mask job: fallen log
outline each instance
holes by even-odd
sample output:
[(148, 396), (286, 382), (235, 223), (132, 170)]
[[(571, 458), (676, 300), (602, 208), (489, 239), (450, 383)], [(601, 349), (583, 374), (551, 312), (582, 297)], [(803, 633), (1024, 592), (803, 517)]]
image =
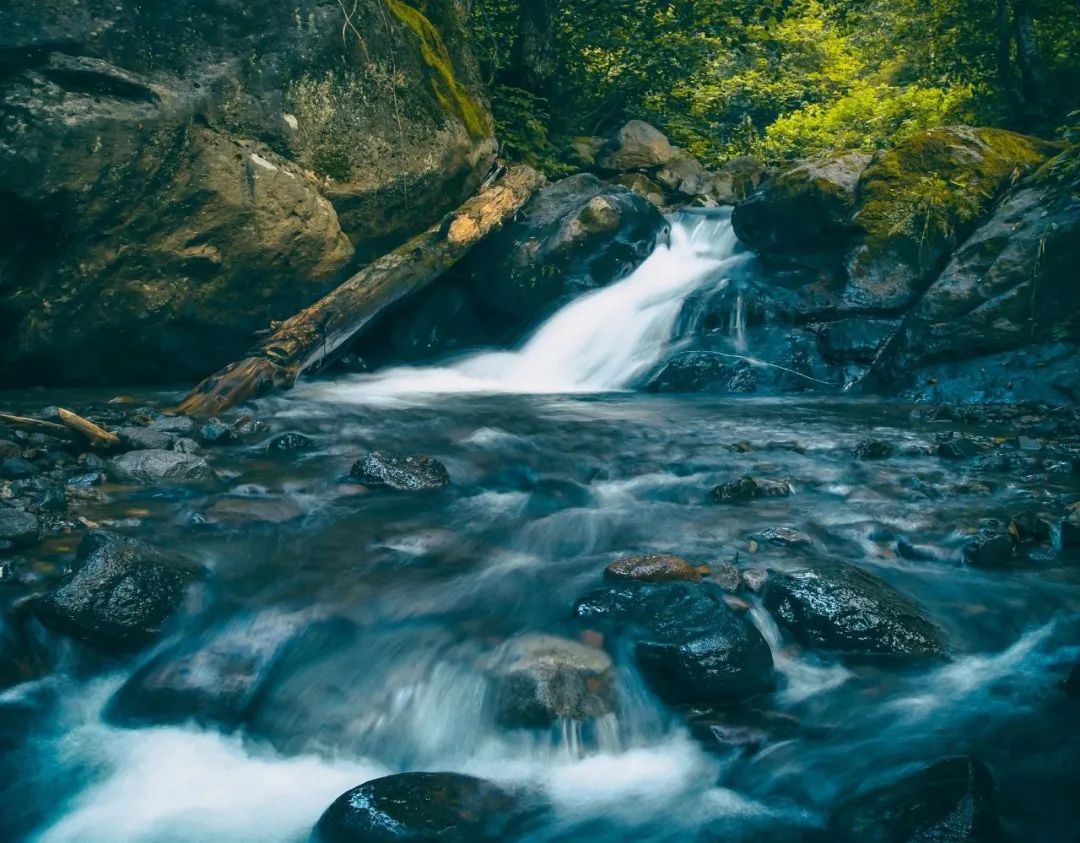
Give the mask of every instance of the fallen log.
[(519, 166), (509, 169), (502, 178), (473, 197), (434, 226), (383, 257), (366, 266), (325, 297), (279, 325), (242, 360), (233, 363), (201, 382), (177, 407), (178, 412), (197, 417), (212, 416), (233, 405), (280, 389), (289, 389), (303, 372), (323, 362), (388, 305), (436, 280), (493, 230), (515, 214), (543, 183), (543, 177), (531, 167)]
[(71, 431), (63, 425), (39, 419), (0, 413), (0, 422), (8, 425), (51, 435), (67, 438), (71, 438)]
[(88, 420), (64, 408), (58, 408), (58, 415), (63, 425), (76, 432), (81, 434), (89, 440), (92, 446), (109, 448), (119, 446), (121, 442), (119, 437)]

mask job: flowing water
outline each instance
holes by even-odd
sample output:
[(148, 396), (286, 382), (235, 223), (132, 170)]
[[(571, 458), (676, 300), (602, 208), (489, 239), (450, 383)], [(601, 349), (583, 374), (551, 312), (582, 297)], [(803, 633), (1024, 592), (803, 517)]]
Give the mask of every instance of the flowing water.
[[(317, 643), (291, 653), (274, 671), (247, 721), (237, 729), (187, 724), (123, 728), (106, 715), (109, 700), (142, 661), (109, 661), (54, 637), (55, 672), (0, 696), (0, 839), (58, 842), (303, 841), (327, 804), (349, 787), (394, 770), (458, 770), (538, 790), (551, 805), (535, 841), (778, 840), (785, 830), (818, 827), (838, 799), (917, 764), (964, 752), (985, 758), (996, 776), (1002, 817), (1017, 841), (1075, 840), (1080, 756), (1077, 706), (1058, 687), (1067, 665), (1079, 657), (1080, 557), (1035, 547), (1019, 568), (991, 572), (961, 565), (958, 547), (979, 521), (1080, 493), (1080, 483), (1051, 459), (1021, 472), (989, 462), (946, 462), (931, 454), (931, 442), (951, 425), (914, 420), (908, 408), (864, 399), (666, 397), (621, 391), (661, 358), (685, 297), (723, 284), (745, 261), (724, 218), (685, 221), (632, 277), (566, 305), (516, 351), (481, 353), (449, 364), (310, 383), (256, 408), (277, 430), (301, 430), (315, 440), (313, 451), (273, 457), (257, 442), (212, 449), (208, 456), (223, 481), (215, 489), (105, 487), (111, 501), (87, 507), (84, 516), (181, 550), (213, 572), (164, 641), (208, 639), (223, 628), (256, 641), (284, 623), (320, 627)], [(952, 660), (927, 667), (852, 664), (797, 648), (751, 596), (750, 613), (772, 647), (780, 679), (776, 692), (732, 714), (766, 734), (754, 751), (721, 747), (696, 733), (685, 713), (660, 704), (625, 653), (615, 652), (619, 697), (614, 715), (540, 730), (506, 729), (495, 720), (485, 664), (501, 641), (525, 631), (578, 636), (570, 611), (575, 599), (600, 584), (603, 567), (624, 554), (675, 552), (696, 563), (791, 568), (825, 556), (863, 566), (912, 596), (949, 635)], [(434, 455), (447, 465), (454, 483), (438, 493), (382, 493), (356, 486), (347, 475), (357, 455), (373, 448)], [(733, 508), (710, 503), (710, 487), (744, 473), (790, 479), (796, 494)], [(796, 527), (815, 539), (810, 555), (755, 545), (747, 538), (757, 527)], [(895, 442), (903, 456), (877, 462), (855, 462), (851, 447), (870, 435)], [(907, 561), (894, 552), (899, 536), (939, 549), (933, 561)], [(41, 562), (68, 560), (74, 540), (47, 544)], [(139, 401), (167, 404), (174, 394), (147, 395)]]

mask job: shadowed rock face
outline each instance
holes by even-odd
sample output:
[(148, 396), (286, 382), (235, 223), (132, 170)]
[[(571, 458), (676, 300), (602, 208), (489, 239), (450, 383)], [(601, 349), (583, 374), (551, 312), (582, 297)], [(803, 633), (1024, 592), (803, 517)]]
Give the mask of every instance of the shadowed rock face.
[(255, 332), (320, 297), (356, 262), (382, 253), (434, 222), (474, 190), (495, 157), (489, 115), (476, 90), (476, 70), (463, 45), (455, 4), (446, 0), (426, 3), (424, 15), (402, 4), (359, 0), (349, 25), (339, 4), (316, 2), (185, 0), (167, 4), (60, 0), (13, 0), (0, 8), (0, 300), (0, 326), (7, 341), (0, 353), (0, 370), (31, 381), (192, 378), (241, 355)]

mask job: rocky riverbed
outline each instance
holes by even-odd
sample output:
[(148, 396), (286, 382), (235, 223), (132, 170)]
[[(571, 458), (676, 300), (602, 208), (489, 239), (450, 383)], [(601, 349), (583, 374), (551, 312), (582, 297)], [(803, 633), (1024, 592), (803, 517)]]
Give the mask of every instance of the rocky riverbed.
[[(241, 415), (200, 423), (162, 413), (177, 395), (6, 394), (4, 408), (47, 419), (60, 401), (121, 436), (113, 451), (9, 426), (0, 428), (1, 739), (5, 838), (48, 840), (274, 839), (378, 840), (441, 828), (453, 839), (610, 840), (899, 839), (983, 840), (1063, 840), (1076, 828), (1071, 786), (1080, 770), (1075, 732), (1080, 590), (1080, 416), (1062, 406), (907, 406), (870, 400), (719, 399), (646, 395), (453, 397), (366, 407), (317, 382)], [(879, 837), (882, 812), (895, 817), (902, 836)]]

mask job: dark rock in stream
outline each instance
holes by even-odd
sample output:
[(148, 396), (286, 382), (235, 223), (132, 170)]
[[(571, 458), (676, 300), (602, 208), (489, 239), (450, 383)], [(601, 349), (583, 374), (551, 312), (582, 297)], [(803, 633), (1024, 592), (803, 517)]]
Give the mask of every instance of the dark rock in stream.
[(742, 699), (771, 690), (773, 686), (773, 660), (768, 644), (748, 617), (727, 605), (720, 591), (707, 585), (677, 582), (657, 584), (629, 583), (596, 591), (579, 600), (574, 609), (577, 618), (597, 624), (633, 641), (636, 661), (658, 695), (673, 703), (714, 703)]
[(205, 459), (200, 456), (162, 449), (132, 451), (112, 458), (108, 461), (107, 468), (110, 477), (116, 481), (151, 485), (156, 483), (198, 481), (211, 479), (214, 475)]
[(771, 571), (765, 591), (765, 606), (776, 618), (782, 627), (804, 646), (854, 657), (940, 658), (948, 653), (944, 632), (928, 619), (914, 602), (883, 580), (857, 567), (836, 563), (826, 563), (814, 568), (791, 572)]
[(571, 640), (543, 634), (527, 634), (511, 640), (504, 645), (493, 661), (492, 672), (496, 686), (496, 708), (499, 721), (509, 726), (546, 727), (561, 718), (579, 720), (600, 717), (613, 709), (615, 675), (611, 660), (604, 651)]
[(1002, 839), (995, 798), (993, 777), (984, 763), (974, 758), (959, 756), (941, 760), (909, 774), (890, 784), (870, 790), (841, 804), (830, 818), (827, 829), (828, 840), (838, 843), (977, 843), (996, 843)]
[(45, 674), (47, 667), (47, 658), (44, 651), (26, 630), (22, 620), (6, 611), (0, 611), (0, 692), (20, 683), (41, 677)]
[(456, 773), (411, 772), (388, 776), (367, 782), (343, 794), (327, 809), (315, 827), (313, 839), (316, 843), (393, 843), (397, 841), (439, 841), (443, 843), (501, 843), (515, 838), (528, 812), (522, 799), (515, 794), (489, 781)]
[(21, 457), (9, 457), (0, 460), (0, 478), (14, 480), (24, 479), (36, 476), (41, 473), (41, 469), (33, 463), (26, 459)]
[(697, 352), (684, 352), (667, 362), (648, 381), (645, 386), (646, 391), (660, 393), (688, 393), (707, 392), (715, 394), (734, 393), (753, 393), (757, 387), (757, 377), (752, 366), (744, 361), (734, 361), (710, 352)]
[(789, 483), (785, 481), (778, 481), (755, 478), (745, 475), (737, 479), (715, 486), (711, 493), (712, 499), (719, 503), (736, 503), (747, 502), (765, 497), (787, 497), (793, 492)]
[(202, 570), (186, 560), (134, 538), (101, 530), (92, 530), (84, 536), (77, 551), (71, 579), (43, 597), (36, 605), (36, 612), (43, 624), (99, 648), (122, 650), (140, 647), (151, 642), (182, 603), (188, 585), (200, 576)]
[(1055, 548), (1062, 550), (1069, 548), (1080, 547), (1080, 511), (1075, 510), (1069, 515), (1063, 518), (1054, 525), (1052, 535)]
[(40, 522), (36, 515), (10, 506), (0, 505), (0, 541), (9, 542), (13, 548), (29, 546), (34, 544), (40, 539)]
[(890, 442), (878, 439), (866, 439), (857, 443), (854, 449), (854, 454), (857, 459), (865, 461), (878, 460), (886, 459), (894, 455), (896, 450), (895, 446)]
[(815, 542), (812, 536), (790, 527), (782, 526), (776, 527), (767, 527), (754, 531), (750, 536), (751, 540), (763, 544), (767, 544), (777, 547), (804, 549), (813, 547)]
[(314, 442), (311, 438), (296, 432), (286, 432), (273, 437), (266, 445), (267, 451), (271, 453), (281, 453), (308, 450), (314, 448)]
[(436, 459), (421, 455), (415, 455), (403, 457), (380, 451), (373, 451), (357, 461), (352, 468), (351, 475), (360, 482), (368, 486), (388, 488), (401, 491), (424, 491), (442, 488), (450, 484), (450, 477), (444, 465)]
[(1015, 551), (1013, 537), (1007, 532), (1000, 532), (988, 529), (983, 529), (973, 536), (963, 548), (962, 553), (964, 561), (975, 567), (986, 568), (995, 568), (1007, 566), (1012, 563), (1015, 557)]
[(131, 449), (152, 450), (172, 450), (177, 437), (171, 433), (146, 427), (118, 427), (113, 432), (119, 437), (124, 446)]

